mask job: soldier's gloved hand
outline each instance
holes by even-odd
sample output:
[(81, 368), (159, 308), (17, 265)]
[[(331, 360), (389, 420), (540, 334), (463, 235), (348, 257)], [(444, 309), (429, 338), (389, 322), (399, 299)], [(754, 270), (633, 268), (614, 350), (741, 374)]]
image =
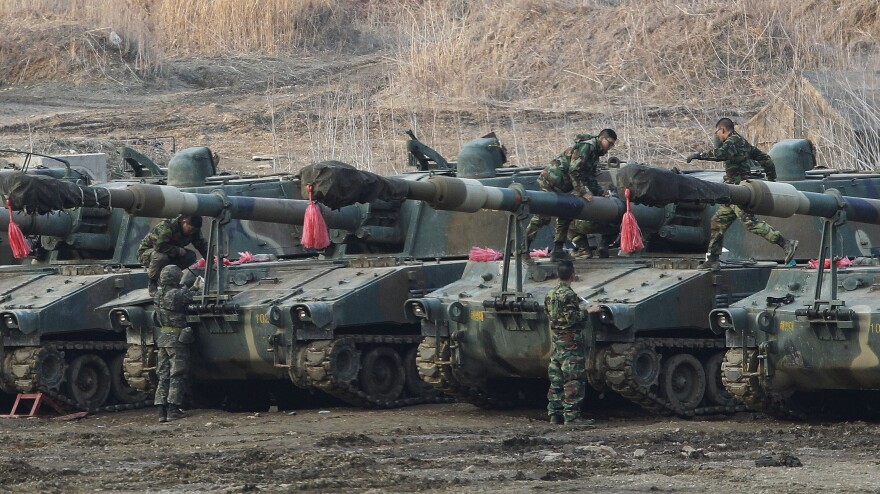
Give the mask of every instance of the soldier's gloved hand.
[(204, 279), (202, 276), (198, 276), (193, 284), (193, 288), (200, 290), (204, 285)]
[(586, 193), (581, 196), (583, 200), (587, 202), (591, 202), (593, 198), (593, 196), (590, 192)]
[(775, 175), (772, 175), (772, 176), (768, 174), (767, 176), (766, 174), (766, 180), (772, 182), (776, 182), (777, 178)]
[(185, 256), (187, 253), (187, 249), (186, 249), (182, 247), (178, 247), (178, 255), (181, 256)]
[(703, 153), (701, 152), (697, 152), (692, 154), (687, 157), (686, 162), (689, 163), (693, 160), (696, 159), (702, 159), (703, 157)]

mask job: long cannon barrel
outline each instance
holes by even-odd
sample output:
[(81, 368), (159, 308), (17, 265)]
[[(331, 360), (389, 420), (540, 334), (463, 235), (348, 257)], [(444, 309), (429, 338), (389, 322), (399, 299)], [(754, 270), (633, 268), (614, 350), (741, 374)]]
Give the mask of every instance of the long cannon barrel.
[[(614, 197), (594, 197), (589, 203), (571, 194), (535, 191), (529, 191), (515, 186), (507, 189), (484, 186), (475, 180), (444, 177), (433, 177), (424, 182), (409, 182), (408, 198), (424, 201), (436, 209), (472, 212), (482, 209), (506, 211), (515, 211), (524, 203), (528, 203), (531, 212), (537, 214), (610, 223), (619, 222), (627, 209), (624, 200)], [(727, 203), (740, 206), (749, 211), (767, 216), (784, 217), (800, 214), (830, 218), (844, 210), (848, 220), (876, 224), (880, 224), (880, 200), (843, 196), (831, 189), (823, 193), (798, 191), (792, 184), (758, 181), (749, 181), (738, 185), (730, 184), (712, 184), (727, 193), (713, 195), (702, 200), (693, 199), (689, 202), (704, 203)], [(649, 228), (662, 226), (665, 211), (661, 208), (634, 204), (633, 211), (642, 226)], [(681, 175), (681, 179), (701, 181), (696, 178)], [(639, 202), (642, 197), (633, 197), (633, 202)]]
[[(216, 217), (228, 214), (230, 219), (237, 219), (296, 225), (303, 224), (308, 201), (303, 200), (237, 196), (228, 196), (222, 193), (196, 193), (184, 192), (174, 187), (146, 184), (134, 184), (124, 188), (83, 188), (83, 203), (77, 206), (111, 208), (122, 208), (134, 216), (161, 218), (173, 218), (180, 214), (189, 214)], [(67, 235), (73, 227), (71, 217), (62, 211), (57, 214), (39, 215), (15, 212), (12, 217), (24, 233), (57, 236)], [(352, 206), (334, 210), (320, 206), (328, 228), (353, 230), (359, 226), (360, 212)], [(7, 228), (9, 223), (9, 211), (3, 208), (0, 212), (0, 227)], [(49, 182), (53, 186), (61, 187), (61, 182)]]

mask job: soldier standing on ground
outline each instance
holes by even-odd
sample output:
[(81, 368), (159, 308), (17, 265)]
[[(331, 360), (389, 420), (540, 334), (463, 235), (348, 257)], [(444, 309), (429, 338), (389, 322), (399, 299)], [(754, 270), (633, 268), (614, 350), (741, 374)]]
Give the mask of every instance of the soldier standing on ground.
[(195, 215), (180, 215), (176, 218), (163, 220), (141, 241), (138, 253), (138, 259), (148, 272), (149, 282), (149, 292), (152, 297), (155, 293), (160, 273), (165, 266), (175, 265), (182, 269), (187, 268), (196, 261), (195, 253), (185, 248), (189, 244), (193, 245), (204, 258), (207, 253), (207, 245), (201, 234), (202, 217)]
[(581, 328), (585, 316), (580, 308), (580, 299), (570, 286), (575, 274), (572, 262), (568, 260), (560, 260), (557, 267), (557, 275), (561, 283), (546, 295), (545, 306), (550, 328), (552, 351), (548, 371), (550, 386), (548, 392), (548, 413), (551, 424), (579, 425), (590, 425), (592, 421), (579, 418), (581, 404), (584, 398), (586, 383), (587, 348)]
[(160, 284), (154, 299), (154, 304), (161, 328), (157, 339), (158, 355), (157, 371), (158, 383), (154, 402), (159, 408), (159, 422), (166, 422), (169, 418), (176, 419), (185, 417), (185, 413), (181, 410), (189, 367), (190, 353), (189, 346), (193, 337), (191, 328), (187, 327), (185, 308), (192, 300), (192, 290), (180, 287), (182, 271), (178, 266), (170, 265), (162, 269), (160, 276)]
[[(694, 153), (687, 158), (688, 163), (694, 159), (713, 161), (724, 161), (725, 167), (724, 183), (737, 184), (749, 177), (751, 170), (751, 163), (756, 163), (764, 170), (767, 180), (776, 181), (775, 166), (770, 156), (754, 147), (735, 131), (733, 121), (728, 118), (722, 118), (715, 124), (715, 135), (721, 143), (713, 151), (706, 153)], [(758, 219), (754, 214), (743, 211), (740, 207), (733, 205), (721, 205), (711, 220), (711, 231), (706, 261), (699, 266), (704, 269), (716, 270), (720, 268), (720, 255), (722, 251), (724, 233), (737, 217), (741, 219), (746, 229), (781, 247), (784, 251), (784, 264), (788, 264), (794, 257), (798, 244), (798, 240), (786, 240), (780, 232), (767, 223)]]
[[(611, 129), (604, 129), (596, 136), (585, 134), (578, 135), (574, 144), (555, 159), (543, 171), (537, 181), (543, 191), (575, 194), (590, 203), (594, 195), (604, 195), (604, 190), (597, 180), (599, 157), (608, 153), (617, 141), (617, 133)], [(557, 218), (555, 227), (553, 257), (558, 259), (564, 254), (563, 248), (571, 222), (570, 219)], [(550, 216), (534, 215), (527, 226), (526, 233), (529, 245), (534, 240), (539, 229), (550, 222)]]

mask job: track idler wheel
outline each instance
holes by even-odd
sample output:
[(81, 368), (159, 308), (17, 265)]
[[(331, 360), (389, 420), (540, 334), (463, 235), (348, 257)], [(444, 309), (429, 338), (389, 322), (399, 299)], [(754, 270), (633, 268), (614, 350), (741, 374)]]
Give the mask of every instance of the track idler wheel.
[(125, 378), (124, 369), (125, 354), (120, 353), (113, 357), (109, 367), (111, 378), (111, 392), (114, 399), (121, 403), (128, 404), (141, 402), (147, 399), (145, 393), (131, 387)]
[(399, 397), (405, 385), (405, 373), (401, 357), (394, 349), (387, 347), (378, 347), (369, 351), (364, 355), (360, 372), (360, 388), (374, 400), (379, 402), (395, 400)]
[(667, 399), (675, 409), (684, 410), (693, 410), (699, 405), (705, 395), (706, 383), (706, 375), (702, 363), (693, 355), (682, 353), (670, 357), (663, 365), (661, 380), (661, 388)]
[(43, 347), (37, 352), (35, 363), (35, 371), (37, 386), (54, 391), (59, 390), (65, 379), (65, 373), (67, 369), (64, 353), (54, 348), (48, 347)]
[(434, 398), (440, 394), (434, 387), (421, 379), (417, 363), (419, 352), (419, 347), (412, 347), (406, 354), (403, 362), (405, 373), (405, 387), (409, 395), (415, 397)]
[(706, 397), (712, 404), (722, 406), (733, 406), (737, 404), (737, 399), (728, 392), (725, 388), (722, 381), (722, 363), (724, 359), (724, 352), (717, 352), (708, 357), (703, 364), (706, 377)]
[(66, 386), (67, 393), (82, 409), (91, 410), (103, 406), (111, 391), (111, 376), (109, 367), (103, 359), (95, 354), (86, 354), (76, 357), (70, 364)]

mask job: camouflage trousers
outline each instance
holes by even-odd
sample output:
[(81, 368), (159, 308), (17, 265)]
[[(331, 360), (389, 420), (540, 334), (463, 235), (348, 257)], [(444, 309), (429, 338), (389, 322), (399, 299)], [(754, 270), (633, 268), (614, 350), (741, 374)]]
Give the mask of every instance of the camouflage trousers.
[(182, 269), (186, 269), (196, 261), (197, 257), (193, 251), (187, 250), (186, 254), (182, 256), (170, 256), (166, 254), (154, 251), (153, 249), (148, 249), (140, 255), (139, 260), (143, 266), (147, 269), (149, 279), (153, 281), (158, 281), (162, 269), (167, 266), (172, 264), (176, 265)]
[(155, 396), (154, 405), (160, 405), (171, 404), (181, 406), (183, 402), (186, 386), (186, 381), (189, 369), (190, 351), (188, 346), (181, 345), (170, 347), (158, 347), (158, 359), (157, 370), (158, 384)]
[(617, 235), (616, 229), (611, 225), (605, 225), (600, 223), (584, 220), (577, 219), (572, 222), (569, 228), (569, 237), (574, 244), (580, 248), (584, 248), (588, 247), (587, 236), (591, 234), (602, 234), (603, 242), (607, 246), (610, 236), (612, 241), (613, 237)]
[(758, 219), (754, 214), (743, 211), (740, 207), (732, 205), (721, 205), (712, 218), (711, 223), (711, 231), (708, 249), (707, 251), (710, 257), (718, 259), (722, 251), (724, 234), (728, 228), (737, 218), (741, 219), (746, 229), (751, 232), (762, 237), (771, 243), (780, 244), (783, 238), (781, 233), (773, 227), (767, 223)]
[(572, 420), (580, 414), (580, 408), (585, 396), (586, 376), (586, 349), (582, 337), (578, 334), (570, 334), (565, 337), (554, 338), (553, 350), (548, 368), (548, 375), (550, 384), (547, 396), (548, 400), (548, 416), (561, 415), (566, 420)]

